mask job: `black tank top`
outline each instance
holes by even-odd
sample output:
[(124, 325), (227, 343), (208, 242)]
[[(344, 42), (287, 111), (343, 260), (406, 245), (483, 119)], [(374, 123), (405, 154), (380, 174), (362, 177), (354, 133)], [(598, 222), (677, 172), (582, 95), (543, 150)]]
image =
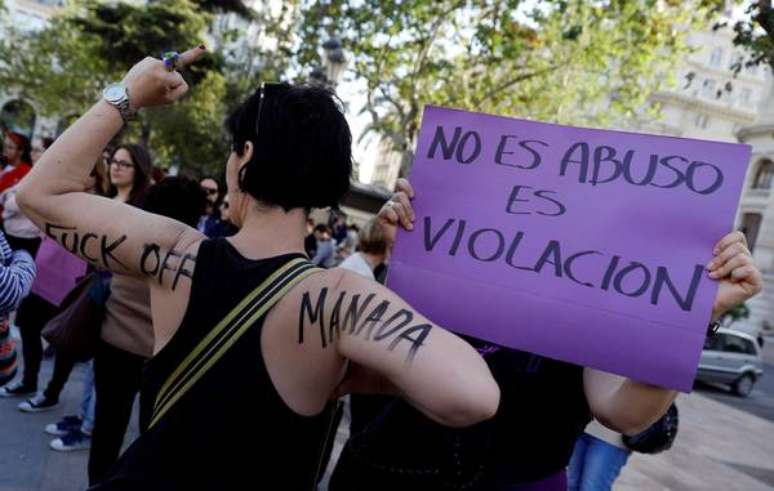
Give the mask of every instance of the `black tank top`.
[(285, 263), (303, 255), (291, 254), (256, 261), (244, 259), (226, 239), (204, 240), (199, 249), (188, 307), (180, 327), (168, 344), (149, 362), (145, 370), (141, 395), (141, 435), (112, 468), (107, 478), (92, 489), (99, 490), (198, 490), (265, 489), (314, 490), (323, 445), (330, 426), (331, 405), (320, 414), (312, 417), (300, 416), (287, 407), (275, 389), (269, 377), (260, 348), (260, 339), (264, 318), (259, 319), (215, 365), (151, 428), (147, 429), (156, 395), (169, 376), (207, 333), (259, 284)]

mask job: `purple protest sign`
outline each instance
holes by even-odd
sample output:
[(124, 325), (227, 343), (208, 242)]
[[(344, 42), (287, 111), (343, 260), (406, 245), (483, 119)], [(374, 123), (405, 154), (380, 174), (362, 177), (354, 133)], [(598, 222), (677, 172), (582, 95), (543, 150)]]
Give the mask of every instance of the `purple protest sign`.
[(414, 203), (417, 219), (414, 232), (399, 232), (391, 264), (388, 285), (434, 322), (449, 329), (491, 342), (685, 391), (690, 391), (718, 286), (704, 271), (715, 243), (731, 230), (750, 154), (749, 146), (620, 132), (575, 128), (429, 106), (424, 113), (411, 179), (417, 193)]

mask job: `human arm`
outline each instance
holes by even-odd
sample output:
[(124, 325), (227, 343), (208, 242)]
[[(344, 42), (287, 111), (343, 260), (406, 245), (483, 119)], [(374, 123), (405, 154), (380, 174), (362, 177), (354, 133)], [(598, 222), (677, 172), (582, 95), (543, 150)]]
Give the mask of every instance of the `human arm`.
[[(624, 434), (632, 435), (644, 430), (663, 415), (677, 396), (676, 391), (654, 386), (589, 368), (584, 368), (584, 389), (592, 412), (595, 418), (609, 428)], [(718, 294), (713, 305), (712, 320), (717, 320), (723, 313), (757, 294), (762, 289), (762, 279), (760, 273), (754, 264), (744, 236), (738, 231), (721, 238), (713, 252), (714, 257), (708, 267), (710, 277), (719, 280)]]
[(11, 252), (4, 235), (0, 232), (0, 250), (5, 258), (7, 253), (8, 261), (4, 260), (0, 265), (0, 312), (5, 313), (16, 309), (21, 301), (29, 292), (35, 277), (36, 267), (33, 259), (27, 252), (22, 250)]
[(343, 385), (360, 392), (381, 393), (385, 391), (405, 398), (431, 419), (448, 426), (466, 426), (491, 417), (496, 412), (499, 402), (499, 389), (484, 361), (472, 347), (456, 336), (431, 322), (415, 310), (396, 294), (378, 283), (346, 270), (334, 269), (320, 275), (295, 295), (293, 302), (300, 310), (300, 314), (288, 312), (284, 315), (299, 319), (297, 343), (307, 349), (335, 350), (340, 357), (350, 361), (350, 374), (369, 375), (370, 382), (364, 384), (361, 377), (359, 387), (350, 382)]
[[(203, 238), (199, 232), (177, 221), (151, 214), (123, 204), (85, 192), (90, 182), (89, 174), (107, 144), (124, 125), (118, 110), (107, 102), (101, 101), (96, 104), (63, 134), (44, 154), (34, 168), (19, 185), (17, 200), (21, 209), (44, 233), (87, 261), (117, 273), (154, 276), (161, 284), (173, 286), (178, 275), (170, 272), (185, 267), (183, 252)], [(179, 73), (166, 71), (161, 60), (147, 58), (130, 69), (123, 82), (128, 88), (131, 103), (136, 109), (174, 102), (187, 92), (187, 86)], [(182, 64), (192, 63), (204, 51), (197, 48), (181, 55)]]

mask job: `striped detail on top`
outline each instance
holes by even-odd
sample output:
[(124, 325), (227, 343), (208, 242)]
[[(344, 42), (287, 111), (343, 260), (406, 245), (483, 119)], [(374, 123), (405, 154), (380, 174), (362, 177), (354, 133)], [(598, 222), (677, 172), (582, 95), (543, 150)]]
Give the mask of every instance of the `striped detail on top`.
[(6, 254), (10, 249), (4, 235), (0, 232), (0, 254), (8, 258), (0, 264), (0, 317), (4, 316), (9, 312), (15, 310), (21, 301), (29, 292), (35, 277), (36, 267), (33, 259), (28, 252), (21, 250), (14, 251)]
[(174, 405), (238, 340), (246, 332), (278, 301), (291, 289), (301, 281), (310, 275), (324, 270), (315, 267), (302, 257), (290, 261), (277, 270), (250, 293), (206, 335), (168, 378), (157, 395), (149, 428), (153, 427)]

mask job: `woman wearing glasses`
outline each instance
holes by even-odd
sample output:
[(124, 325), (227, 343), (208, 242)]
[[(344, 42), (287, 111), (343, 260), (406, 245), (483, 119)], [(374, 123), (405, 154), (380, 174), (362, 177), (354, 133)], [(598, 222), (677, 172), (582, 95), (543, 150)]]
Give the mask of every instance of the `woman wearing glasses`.
[(135, 144), (124, 144), (115, 148), (109, 160), (109, 184), (108, 196), (118, 201), (136, 206), (141, 202), (144, 195), (151, 184), (152, 161), (148, 151), (142, 146)]

